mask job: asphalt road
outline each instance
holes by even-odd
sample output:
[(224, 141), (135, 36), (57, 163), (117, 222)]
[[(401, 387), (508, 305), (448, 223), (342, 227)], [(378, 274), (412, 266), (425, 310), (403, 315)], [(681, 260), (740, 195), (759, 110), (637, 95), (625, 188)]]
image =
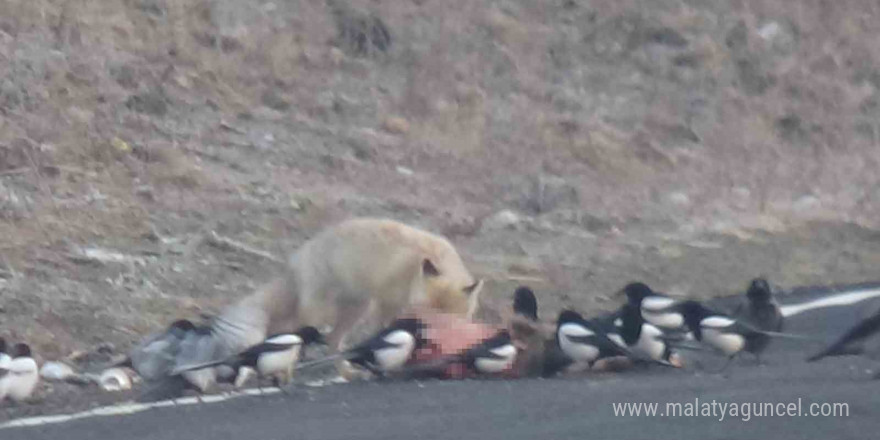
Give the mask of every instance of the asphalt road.
[[(880, 382), (871, 379), (874, 370), (880, 370), (880, 361), (851, 356), (806, 363), (802, 360), (823, 343), (777, 339), (766, 354), (766, 364), (758, 367), (749, 356), (738, 360), (724, 375), (703, 371), (654, 368), (553, 379), (363, 383), (298, 389), (290, 394), (236, 398), (216, 403), (154, 408), (126, 416), (100, 416), (38, 426), (0, 429), (0, 440), (35, 439), (91, 440), (100, 439), (156, 440), (291, 439), (464, 439), (469, 438), (514, 440), (539, 438), (696, 439), (772, 438), (776, 440), (874, 438), (880, 430)], [(844, 331), (854, 320), (880, 304), (880, 300), (868, 299), (855, 304), (818, 308), (790, 316), (786, 331), (832, 339)], [(719, 405), (713, 414), (678, 416), (665, 415), (667, 403), (693, 404), (696, 398), (698, 403), (741, 404), (746, 403), (797, 404), (800, 398), (800, 416), (733, 416), (729, 407), (722, 420)], [(656, 416), (615, 416), (613, 403), (659, 403)], [(848, 416), (810, 416), (810, 404), (847, 404)], [(783, 299), (784, 304), (803, 303), (829, 294), (821, 289), (809, 289)], [(715, 369), (722, 359), (702, 356), (706, 369)]]

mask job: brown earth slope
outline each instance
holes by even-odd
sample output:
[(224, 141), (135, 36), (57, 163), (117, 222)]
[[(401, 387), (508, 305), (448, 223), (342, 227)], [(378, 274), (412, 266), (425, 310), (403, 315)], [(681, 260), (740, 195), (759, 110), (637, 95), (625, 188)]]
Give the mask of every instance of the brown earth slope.
[(700, 297), (737, 292), (759, 273), (784, 286), (873, 280), (880, 257), (878, 116), (880, 112), (880, 9), (862, 1), (631, 1), (304, 0), (243, 2), (232, 0), (5, 0), (0, 3), (0, 333), (32, 342), (43, 359), (55, 359), (108, 342), (119, 350), (176, 317), (210, 311), (251, 290), (278, 269), (278, 259), (327, 224), (352, 215), (386, 215), (448, 235), (478, 274), (490, 278), (484, 294), (490, 306), (505, 303), (517, 283), (529, 283), (538, 290), (545, 320), (565, 303), (588, 311), (613, 307), (609, 293), (637, 277), (672, 293)]

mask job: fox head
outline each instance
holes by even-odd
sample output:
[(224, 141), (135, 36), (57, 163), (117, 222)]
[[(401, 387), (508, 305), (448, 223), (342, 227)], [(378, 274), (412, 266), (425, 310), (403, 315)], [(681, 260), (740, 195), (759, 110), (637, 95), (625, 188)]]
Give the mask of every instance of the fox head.
[(478, 308), (479, 302), (479, 294), (484, 283), (482, 279), (474, 280), (468, 273), (442, 273), (431, 260), (427, 258), (423, 260), (421, 269), (427, 303), (429, 307), (440, 311), (462, 315), (468, 319), (472, 318)]

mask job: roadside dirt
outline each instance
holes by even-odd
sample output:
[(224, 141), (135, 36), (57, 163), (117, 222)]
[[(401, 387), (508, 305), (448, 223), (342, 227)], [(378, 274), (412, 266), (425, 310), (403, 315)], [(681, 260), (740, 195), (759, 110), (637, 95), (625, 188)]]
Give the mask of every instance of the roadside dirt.
[[(764, 275), (783, 288), (811, 284), (841, 284), (875, 280), (880, 258), (878, 112), (880, 10), (863, 2), (789, 2), (557, 1), (540, 5), (527, 1), (273, 1), (141, 0), (91, 1), (7, 0), (0, 9), (0, 334), (31, 343), (41, 361), (62, 359), (100, 347), (122, 353), (137, 339), (179, 317), (198, 317), (250, 292), (276, 272), (286, 253), (329, 224), (354, 215), (388, 216), (448, 235), (477, 274), (488, 279), (484, 294), (486, 310), (505, 306), (517, 284), (531, 285), (539, 295), (542, 319), (550, 321), (560, 306), (572, 306), (589, 313), (609, 310), (619, 304), (609, 294), (635, 278), (670, 293), (700, 298), (739, 293), (755, 275)], [(0, 419), (84, 408), (130, 397), (54, 384), (40, 391), (36, 404), (2, 409)]]

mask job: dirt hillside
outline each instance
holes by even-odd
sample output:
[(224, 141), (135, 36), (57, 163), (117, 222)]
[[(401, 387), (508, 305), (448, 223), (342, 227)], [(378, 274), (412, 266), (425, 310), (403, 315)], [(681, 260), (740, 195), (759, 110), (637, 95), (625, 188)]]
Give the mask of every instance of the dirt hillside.
[(544, 320), (565, 303), (586, 311), (613, 308), (609, 293), (636, 278), (671, 293), (700, 297), (738, 292), (760, 273), (782, 287), (875, 280), (880, 256), (880, 130), (880, 11), (875, 3), (859, 1), (521, 0), (285, 0), (5, 0), (0, 3), (0, 334), (32, 342), (42, 359), (55, 359), (110, 343), (117, 351), (175, 318), (209, 312), (250, 291), (278, 270), (278, 260), (327, 224), (355, 215), (390, 216), (449, 236), (478, 274), (491, 280), (485, 291), (488, 305), (505, 304), (517, 283), (531, 284), (539, 293)]

